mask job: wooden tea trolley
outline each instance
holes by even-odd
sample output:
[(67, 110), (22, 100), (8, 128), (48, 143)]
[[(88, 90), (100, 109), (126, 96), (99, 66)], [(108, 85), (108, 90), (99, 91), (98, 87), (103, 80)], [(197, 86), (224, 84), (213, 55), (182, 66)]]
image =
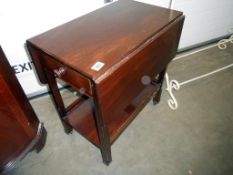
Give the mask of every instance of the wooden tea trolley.
[[(184, 19), (184, 17), (181, 12), (171, 10), (134, 1), (124, 0), (120, 0), (111, 4), (64, 24), (46, 32), (27, 40), (27, 46), (39, 76), (41, 82), (49, 85), (58, 112), (66, 133), (70, 133), (73, 128), (91, 142), (100, 148), (104, 163), (108, 164), (112, 161), (111, 154), (111, 145), (120, 134), (143, 108), (152, 97), (154, 102), (158, 102), (160, 97), (163, 78), (167, 65), (176, 54)], [(63, 80), (81, 94), (76, 101), (66, 108), (65, 107), (56, 82), (56, 78)]]

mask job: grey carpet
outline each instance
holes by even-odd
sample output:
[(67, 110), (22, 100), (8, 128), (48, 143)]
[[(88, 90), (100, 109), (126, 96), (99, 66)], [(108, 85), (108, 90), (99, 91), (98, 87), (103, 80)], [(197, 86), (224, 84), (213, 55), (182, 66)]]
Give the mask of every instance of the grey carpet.
[[(100, 151), (76, 132), (71, 135), (66, 135), (63, 130), (50, 98), (48, 96), (33, 100), (31, 102), (40, 120), (44, 123), (48, 133), (47, 143), (43, 150), (38, 154), (33, 152), (23, 159), (16, 169), (7, 174), (12, 175), (43, 175), (54, 174), (61, 175), (65, 174), (70, 175), (76, 174), (77, 175), (128, 175), (143, 175), (185, 175), (189, 174), (198, 175), (232, 175), (233, 171), (233, 67), (211, 76), (191, 83), (183, 86), (179, 91), (174, 92), (179, 104), (179, 108), (175, 111), (170, 110), (167, 105), (167, 101), (169, 97), (164, 89), (161, 102), (157, 106), (153, 106), (152, 102), (148, 103), (144, 109), (112, 146), (112, 152), (113, 162), (108, 166), (103, 165)], [(229, 43), (227, 49), (222, 51), (215, 47), (172, 62), (169, 66), (168, 70), (170, 77), (181, 82), (228, 64), (233, 63), (233, 44)], [(72, 98), (69, 92), (63, 92), (64, 98), (69, 102)]]

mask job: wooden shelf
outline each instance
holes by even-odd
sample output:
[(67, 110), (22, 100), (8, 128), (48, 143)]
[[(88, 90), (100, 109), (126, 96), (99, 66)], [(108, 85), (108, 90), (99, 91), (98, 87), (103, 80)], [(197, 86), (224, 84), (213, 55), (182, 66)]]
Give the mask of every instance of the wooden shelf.
[[(100, 147), (100, 144), (98, 136), (97, 129), (93, 113), (93, 103), (91, 99), (85, 96), (83, 96), (78, 99), (72, 104), (68, 108), (69, 110), (64, 120), (83, 136), (91, 142), (98, 147)], [(109, 121), (109, 122), (105, 124), (108, 126), (110, 135), (110, 143), (112, 144), (115, 140), (129, 124), (143, 108), (150, 99), (152, 95), (153, 94), (157, 93), (158, 89), (159, 89), (157, 86), (153, 85), (147, 85), (141, 93), (133, 100), (131, 104), (126, 107), (124, 111), (122, 111), (122, 115)]]
[(65, 122), (66, 122), (70, 125), (78, 132), (87, 139), (95, 145), (99, 147), (100, 143), (99, 142), (97, 131), (97, 126), (96, 128), (93, 112), (93, 103), (91, 99), (87, 97), (83, 96), (81, 96), (73, 103), (68, 107), (69, 110), (64, 118)]

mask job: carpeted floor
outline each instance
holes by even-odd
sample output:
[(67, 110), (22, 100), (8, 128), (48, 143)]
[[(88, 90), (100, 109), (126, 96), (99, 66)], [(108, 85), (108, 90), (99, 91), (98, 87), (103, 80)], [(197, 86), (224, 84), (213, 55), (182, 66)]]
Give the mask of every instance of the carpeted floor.
[[(113, 162), (108, 166), (103, 165), (100, 151), (76, 132), (71, 135), (67, 135), (64, 133), (56, 112), (49, 96), (42, 97), (31, 101), (33, 107), (41, 121), (45, 124), (48, 134), (47, 142), (44, 148), (39, 154), (32, 152), (20, 163), (18, 167), (9, 173), (9, 175), (46, 175), (50, 174), (65, 175), (128, 175), (191, 175), (232, 175), (233, 171), (233, 67), (203, 79), (182, 86), (180, 90), (174, 92), (179, 104), (179, 108), (173, 112), (167, 105), (167, 101), (169, 97), (166, 90), (163, 91), (161, 102), (157, 106), (153, 106), (152, 102), (148, 103), (144, 109), (112, 146), (112, 152)], [(229, 43), (227, 50), (220, 50), (216, 47), (174, 61), (169, 65), (168, 72), (171, 79), (175, 79), (181, 82), (223, 66), (233, 63), (233, 44)], [(72, 100), (72, 95), (64, 90), (63, 95), (67, 101)], [(164, 84), (164, 89), (166, 88), (166, 84)]]

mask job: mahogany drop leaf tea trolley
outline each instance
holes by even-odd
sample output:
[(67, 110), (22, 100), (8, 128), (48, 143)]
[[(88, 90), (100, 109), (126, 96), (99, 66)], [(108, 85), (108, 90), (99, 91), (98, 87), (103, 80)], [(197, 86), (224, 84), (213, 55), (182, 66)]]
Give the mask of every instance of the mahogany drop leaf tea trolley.
[[(167, 65), (175, 56), (177, 49), (184, 21), (184, 17), (182, 13), (177, 11), (150, 5), (134, 1), (126, 1), (120, 0), (48, 31), (32, 38), (27, 41), (27, 46), (33, 61), (41, 82), (49, 85), (55, 104), (66, 133), (70, 133), (73, 128), (101, 150), (103, 161), (106, 165), (111, 162), (111, 145), (120, 134), (138, 114), (152, 97), (155, 104), (159, 101), (161, 93), (161, 88)], [(65, 107), (56, 82), (57, 78), (62, 80), (82, 94), (78, 99), (67, 107)]]

